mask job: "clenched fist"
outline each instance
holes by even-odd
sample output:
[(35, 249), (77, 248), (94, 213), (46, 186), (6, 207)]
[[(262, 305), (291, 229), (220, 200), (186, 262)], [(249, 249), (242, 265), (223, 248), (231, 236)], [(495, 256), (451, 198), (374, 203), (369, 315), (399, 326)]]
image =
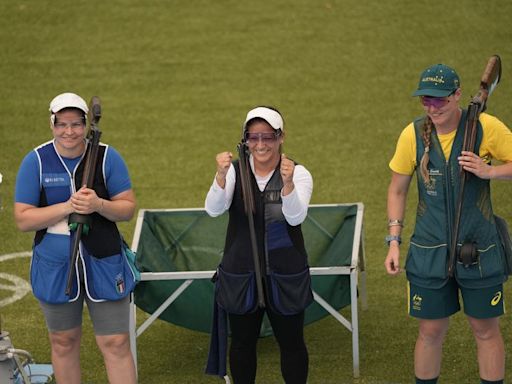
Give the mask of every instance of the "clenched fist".
[(281, 158), (280, 173), (282, 178), (283, 184), (283, 189), (282, 191), (283, 195), (287, 195), (294, 189), (293, 178), (294, 171), (295, 167), (295, 163), (291, 160), (287, 158), (285, 154), (281, 154)]
[(216, 155), (217, 171), (216, 180), (220, 187), (224, 188), (227, 174), (232, 162), (233, 154), (230, 152), (223, 152)]

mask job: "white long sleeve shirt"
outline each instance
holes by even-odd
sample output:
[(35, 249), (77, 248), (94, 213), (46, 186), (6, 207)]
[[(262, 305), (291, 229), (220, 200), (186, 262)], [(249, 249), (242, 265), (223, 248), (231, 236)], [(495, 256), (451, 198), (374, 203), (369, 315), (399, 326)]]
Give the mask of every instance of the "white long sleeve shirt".
[[(296, 165), (294, 171), (293, 179), (294, 187), (293, 191), (284, 197), (281, 193), (282, 203), (282, 212), (288, 224), (292, 226), (299, 225), (305, 220), (313, 188), (313, 181), (310, 173), (303, 165)], [(236, 173), (232, 163), (226, 176), (226, 181), (224, 189), (220, 187), (215, 177), (206, 198), (205, 203), (205, 209), (208, 214), (213, 217), (219, 216), (228, 210), (232, 202), (236, 179)], [(250, 157), (250, 164), (254, 174), (260, 191), (264, 190), (274, 171), (265, 176), (259, 176), (254, 173), (254, 166), (252, 157)]]

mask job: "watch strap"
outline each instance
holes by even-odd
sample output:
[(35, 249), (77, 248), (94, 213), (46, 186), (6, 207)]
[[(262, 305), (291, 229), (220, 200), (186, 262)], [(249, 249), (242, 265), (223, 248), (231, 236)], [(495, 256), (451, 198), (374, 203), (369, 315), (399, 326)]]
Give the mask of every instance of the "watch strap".
[(388, 235), (385, 237), (385, 241), (388, 246), (390, 246), (390, 242), (393, 241), (397, 241), (400, 246), (401, 242), (401, 236), (397, 235)]

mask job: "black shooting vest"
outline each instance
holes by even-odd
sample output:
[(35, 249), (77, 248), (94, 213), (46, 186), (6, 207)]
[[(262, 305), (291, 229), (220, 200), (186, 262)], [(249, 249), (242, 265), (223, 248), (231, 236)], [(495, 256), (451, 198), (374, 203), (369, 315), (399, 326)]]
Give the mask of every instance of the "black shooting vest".
[[(448, 263), (460, 184), (458, 157), (462, 151), (467, 111), (463, 110), (449, 158), (446, 160), (434, 128), (431, 134), (428, 169), (430, 180), (429, 184), (424, 183), (419, 166), (425, 147), (422, 138), (422, 128), (424, 116), (415, 120), (414, 125), (416, 136), (418, 203), (415, 228), (412, 236), (406, 263), (407, 277), (414, 284), (429, 288), (439, 288), (448, 282)], [(457, 259), (455, 273), (455, 277), (461, 286), (472, 288), (486, 287), (500, 284), (505, 280), (504, 253), (497, 232), (491, 202), (489, 180), (482, 179), (470, 173), (466, 180), (463, 205), (457, 241), (458, 249), (463, 243), (474, 242), (478, 251), (477, 262), (466, 267)], [(479, 121), (477, 131), (475, 151), (478, 155), (483, 135), (481, 123)]]
[[(270, 271), (285, 274), (292, 274), (301, 272), (308, 268), (307, 255), (300, 225), (292, 226), (287, 223), (282, 212), (281, 190), (283, 186), (278, 164), (263, 193), (260, 191), (253, 173), (249, 172), (254, 193), (255, 205), (254, 222), (262, 276), (269, 275)], [(222, 264), (225, 271), (233, 273), (243, 273), (255, 270), (251, 248), (248, 219), (244, 209), (244, 203), (242, 199), (239, 163), (235, 160), (234, 165), (236, 176), (236, 180), (233, 198), (229, 211), (229, 220)]]

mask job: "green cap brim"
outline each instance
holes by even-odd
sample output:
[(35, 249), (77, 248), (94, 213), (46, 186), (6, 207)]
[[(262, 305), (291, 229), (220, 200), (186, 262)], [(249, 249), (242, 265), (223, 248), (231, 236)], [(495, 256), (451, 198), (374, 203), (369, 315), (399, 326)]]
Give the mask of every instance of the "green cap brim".
[(414, 92), (412, 96), (422, 96), (441, 97), (445, 97), (450, 95), (455, 91), (453, 90), (432, 89), (419, 89)]

